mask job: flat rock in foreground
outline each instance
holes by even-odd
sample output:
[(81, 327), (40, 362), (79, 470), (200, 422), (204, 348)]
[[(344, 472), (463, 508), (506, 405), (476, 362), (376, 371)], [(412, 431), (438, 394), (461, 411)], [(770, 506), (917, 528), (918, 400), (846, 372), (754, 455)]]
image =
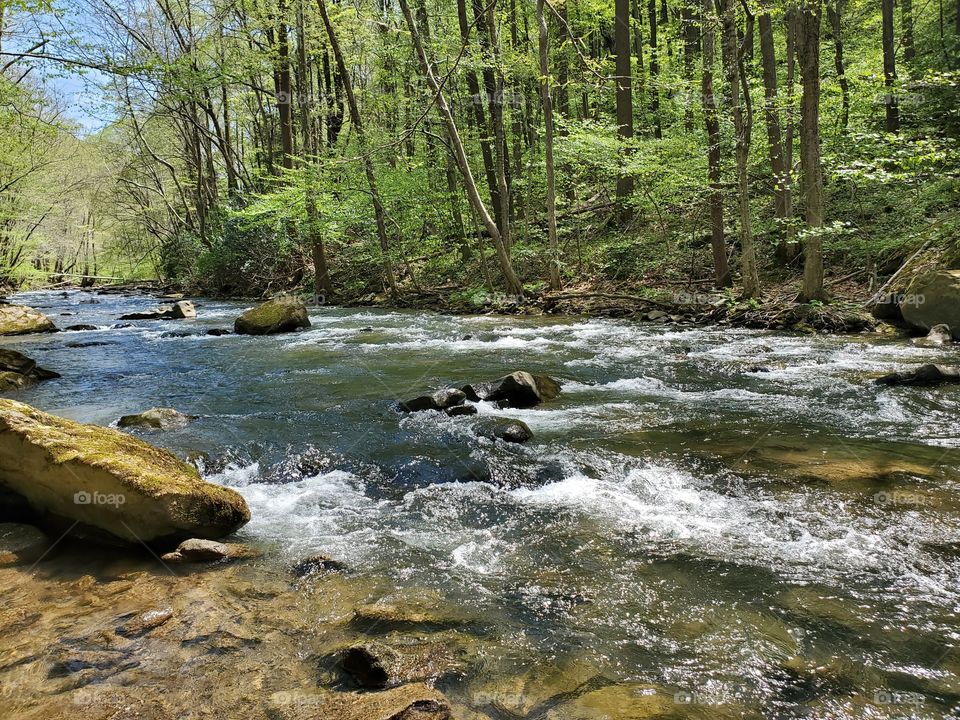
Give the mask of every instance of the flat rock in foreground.
[(28, 405), (9, 400), (0, 400), (0, 486), (22, 497), (32, 509), (49, 523), (69, 527), (74, 523), (126, 542), (177, 542), (191, 538), (213, 539), (228, 535), (251, 519), (245, 500), (235, 491), (204, 481), (195, 469), (168, 452), (111, 428), (82, 424), (44, 413)]
[(42, 313), (30, 307), (12, 304), (0, 304), (0, 335), (17, 335), (33, 333), (56, 332), (57, 329), (53, 322)]
[(311, 691), (276, 692), (270, 697), (271, 715), (284, 720), (447, 720), (451, 715), (450, 705), (442, 694), (422, 683), (414, 683), (386, 691), (358, 693), (351, 692)]
[(235, 332), (239, 334), (262, 335), (293, 331), (299, 328), (310, 327), (310, 322), (305, 304), (301, 299), (287, 296), (272, 299), (244, 312), (235, 320), (234, 327)]

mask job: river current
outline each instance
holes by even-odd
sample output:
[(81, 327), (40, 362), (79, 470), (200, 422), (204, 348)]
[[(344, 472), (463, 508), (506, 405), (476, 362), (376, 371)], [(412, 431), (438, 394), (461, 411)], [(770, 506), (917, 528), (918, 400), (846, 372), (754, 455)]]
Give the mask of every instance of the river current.
[[(400, 588), (426, 588), (483, 618), (489, 629), (489, 668), (549, 667), (584, 659), (614, 683), (649, 682), (674, 691), (677, 711), (711, 717), (710, 707), (744, 707), (783, 717), (953, 717), (960, 700), (960, 495), (960, 387), (896, 388), (874, 386), (873, 376), (925, 362), (957, 363), (957, 351), (877, 335), (817, 336), (594, 319), (443, 315), (370, 309), (311, 308), (311, 329), (270, 337), (206, 336), (209, 328), (227, 328), (248, 303), (198, 299), (198, 320), (119, 322), (120, 314), (155, 307), (157, 299), (72, 291), (24, 293), (12, 298), (46, 312), (58, 325), (93, 324), (97, 329), (3, 340), (63, 376), (11, 396), (55, 414), (102, 425), (154, 406), (171, 407), (200, 417), (182, 430), (138, 433), (197, 465), (208, 480), (235, 488), (247, 498), (254, 519), (235, 538), (258, 547), (278, 566), (320, 552)], [(489, 441), (472, 432), (479, 418), (397, 413), (396, 402), (444, 387), (495, 378), (516, 369), (549, 374), (564, 383), (559, 399), (532, 409), (511, 411), (480, 402), (479, 414), (523, 419), (535, 435), (525, 446)]]

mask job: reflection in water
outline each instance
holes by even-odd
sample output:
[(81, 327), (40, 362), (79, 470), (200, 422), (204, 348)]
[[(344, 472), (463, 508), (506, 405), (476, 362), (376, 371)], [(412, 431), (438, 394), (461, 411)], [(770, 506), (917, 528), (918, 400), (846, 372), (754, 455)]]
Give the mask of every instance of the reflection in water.
[[(959, 569), (957, 389), (876, 388), (868, 378), (917, 361), (950, 361), (951, 351), (865, 337), (788, 336), (742, 330), (676, 329), (606, 320), (440, 316), (414, 313), (316, 308), (308, 332), (262, 338), (204, 335), (206, 329), (229, 326), (243, 304), (198, 301), (199, 321), (143, 322), (112, 330), (118, 315), (154, 305), (151, 298), (124, 298), (30, 293), (21, 301), (101, 330), (14, 339), (9, 343), (65, 377), (18, 394), (22, 401), (78, 420), (108, 424), (123, 414), (166, 405), (202, 418), (183, 430), (142, 436), (196, 462), (211, 480), (236, 487), (248, 499), (254, 518), (239, 537), (262, 547), (276, 568), (310, 553), (332, 554), (378, 587), (436, 590), (445, 602), (485, 619), (483, 671), (448, 686), (450, 695), (494, 717), (598, 717), (628, 703), (637, 717), (735, 717), (759, 711), (810, 717), (941, 717), (960, 700), (960, 655), (956, 654)], [(435, 388), (494, 377), (518, 368), (550, 374), (565, 382), (560, 400), (530, 410), (502, 410), (480, 403), (479, 414), (521, 418), (536, 435), (527, 446), (508, 446), (475, 437), (472, 417), (395, 413), (393, 403)], [(163, 337), (172, 330), (194, 332), (188, 337)], [(77, 341), (107, 344), (75, 348)]]

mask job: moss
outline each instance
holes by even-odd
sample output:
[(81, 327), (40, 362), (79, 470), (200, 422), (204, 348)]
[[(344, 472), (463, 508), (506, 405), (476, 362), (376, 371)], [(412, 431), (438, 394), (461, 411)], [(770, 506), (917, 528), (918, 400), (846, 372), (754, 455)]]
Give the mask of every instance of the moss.
[(304, 303), (300, 299), (293, 297), (280, 297), (268, 301), (243, 313), (235, 322), (235, 332), (245, 334), (266, 334), (292, 330), (298, 327), (308, 327), (310, 323)]
[(54, 323), (48, 318), (38, 311), (28, 307), (19, 305), (0, 305), (0, 335), (15, 335), (44, 332), (51, 332), (56, 330)]
[(232, 505), (236, 504), (237, 494), (232, 490), (204, 481), (195, 468), (181, 461), (171, 453), (113, 429), (92, 425), (85, 425), (44, 413), (28, 405), (10, 400), (0, 400), (0, 429), (14, 432), (24, 437), (32, 444), (44, 448), (54, 463), (61, 464), (76, 462), (104, 470), (147, 495), (156, 498), (170, 492), (202, 494)]

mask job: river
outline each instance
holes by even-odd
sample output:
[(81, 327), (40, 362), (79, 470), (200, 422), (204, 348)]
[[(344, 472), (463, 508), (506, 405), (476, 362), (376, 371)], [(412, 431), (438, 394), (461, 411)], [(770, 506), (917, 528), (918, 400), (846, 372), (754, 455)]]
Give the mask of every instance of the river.
[[(548, 667), (584, 657), (613, 683), (650, 682), (673, 692), (679, 718), (688, 706), (734, 706), (784, 717), (950, 717), (960, 701), (960, 626), (959, 388), (889, 388), (872, 385), (871, 377), (923, 361), (957, 363), (957, 352), (879, 336), (805, 336), (724, 328), (679, 327), (605, 319), (444, 315), (369, 309), (311, 308), (310, 330), (268, 337), (205, 336), (207, 328), (229, 328), (246, 303), (198, 299), (197, 321), (138, 321), (116, 328), (120, 314), (155, 307), (157, 299), (72, 291), (23, 293), (12, 299), (40, 309), (62, 326), (84, 322), (99, 329), (3, 340), (64, 377), (18, 393), (14, 398), (67, 418), (107, 425), (125, 414), (165, 405), (200, 417), (182, 430), (138, 434), (197, 464), (207, 479), (235, 488), (247, 498), (254, 519), (235, 538), (259, 547), (277, 567), (322, 552), (398, 588), (429, 588), (486, 620), (489, 675), (521, 667)], [(478, 418), (397, 413), (395, 402), (448, 386), (492, 379), (517, 368), (549, 374), (564, 383), (560, 399), (529, 410), (501, 410), (481, 402), (478, 413), (523, 419), (535, 438), (521, 447), (479, 438), (471, 431)]]

